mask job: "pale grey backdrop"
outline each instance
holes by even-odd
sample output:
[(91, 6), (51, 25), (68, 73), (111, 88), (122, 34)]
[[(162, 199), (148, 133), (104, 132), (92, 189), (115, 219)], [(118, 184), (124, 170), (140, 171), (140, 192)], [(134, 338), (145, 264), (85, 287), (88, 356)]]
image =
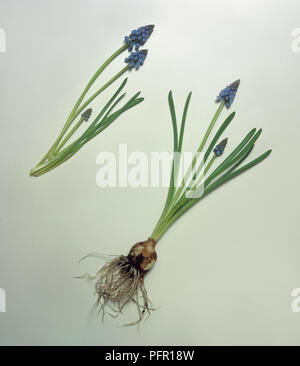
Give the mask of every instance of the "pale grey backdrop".
[[(300, 53), (291, 51), (292, 30), (300, 27), (300, 1), (134, 0), (51, 0), (0, 0), (0, 28), (5, 29), (7, 37), (7, 53), (0, 53), (1, 89), (0, 93), (1, 127), (1, 209), (0, 286), (7, 292), (7, 313), (0, 313), (0, 345), (300, 345), (300, 314), (291, 311), (291, 289), (300, 287), (299, 192), (299, 115)], [(190, 89), (193, 94), (186, 130), (185, 150), (196, 148), (209, 119), (215, 111), (214, 99), (218, 91), (237, 78), (241, 78), (241, 85), (232, 109), (238, 111), (235, 121), (228, 131), (231, 149), (251, 127), (263, 127), (263, 134), (253, 153), (257, 155), (271, 147), (274, 151), (267, 161), (215, 192), (190, 211), (163, 237), (158, 247), (159, 261), (146, 280), (148, 291), (157, 309), (139, 329), (117, 327), (133, 317), (133, 309), (117, 320), (107, 319), (104, 324), (88, 315), (94, 300), (92, 287), (72, 277), (81, 273), (98, 269), (103, 263), (95, 258), (78, 265), (78, 260), (88, 252), (125, 254), (134, 242), (146, 239), (151, 232), (163, 206), (166, 188), (128, 188), (100, 189), (96, 184), (96, 155), (102, 151), (118, 151), (118, 143), (128, 143), (130, 151), (166, 151), (172, 148), (171, 126), (167, 104), (167, 92), (172, 88), (179, 111)], [(157, 26), (147, 45), (149, 54), (143, 68), (129, 77), (128, 94), (141, 90), (146, 101), (122, 117), (63, 166), (40, 178), (30, 178), (28, 173), (53, 141), (73, 103), (88, 79), (104, 59), (120, 46), (124, 36), (133, 28), (151, 22)], [(122, 56), (104, 73), (102, 81), (122, 66)], [(105, 100), (107, 92), (95, 105)]]

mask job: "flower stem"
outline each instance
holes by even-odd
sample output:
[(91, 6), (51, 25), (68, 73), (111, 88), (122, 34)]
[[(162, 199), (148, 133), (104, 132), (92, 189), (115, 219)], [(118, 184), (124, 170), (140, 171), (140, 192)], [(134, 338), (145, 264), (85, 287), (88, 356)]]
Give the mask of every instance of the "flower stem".
[(222, 100), (207, 130), (200, 145), (198, 149), (198, 152), (200, 152), (202, 151), (209, 136), (220, 114), (225, 105), (225, 101), (223, 100)]
[(73, 135), (81, 125), (84, 121), (85, 120), (81, 117), (79, 121), (76, 123), (63, 140), (57, 148), (54, 155), (60, 151), (67, 142)]
[[(70, 125), (64, 127), (57, 139), (43, 159), (39, 162), (35, 168), (30, 171), (30, 175), (38, 176), (34, 174), (46, 161), (56, 156), (56, 155), (61, 149), (73, 134), (78, 128), (82, 122), (79, 121), (68, 134), (60, 145), (59, 144), (62, 138), (65, 134)], [(82, 105), (73, 117), (72, 122), (82, 111), (85, 108), (90, 104), (92, 100), (106, 88), (110, 85), (128, 70), (129, 70), (129, 66), (127, 65), (97, 91)]]
[(74, 116), (74, 120), (97, 96), (115, 81), (127, 71), (131, 68), (129, 67), (131, 66), (127, 65), (122, 69), (112, 78), (106, 83), (89, 98), (76, 112)]
[[(74, 120), (91, 102), (103, 91), (110, 85), (126, 72), (130, 67), (127, 65), (119, 72), (112, 78), (106, 83), (89, 98), (76, 112), (72, 119), (71, 124)], [(67, 129), (63, 129), (56, 143), (55, 143), (57, 146), (63, 136), (66, 132), (70, 125), (65, 128)], [(48, 155), (50, 158), (54, 156), (56, 152), (60, 150), (53, 147), (52, 147), (52, 154), (51, 151)]]
[(74, 120), (87, 105), (98, 95), (107, 87), (125, 72), (128, 69), (128, 65), (124, 68), (114, 77), (88, 99), (81, 108), (80, 105), (89, 90), (93, 84), (99, 76), (110, 63), (119, 55), (129, 47), (129, 43), (126, 43), (109, 57), (99, 68), (92, 77), (88, 83), (75, 104), (62, 129), (58, 137), (54, 143), (42, 159), (37, 165), (37, 167), (46, 161), (52, 154), (56, 149), (64, 135)]
[(126, 43), (109, 57), (99, 68), (95, 73), (88, 83), (84, 90), (77, 101), (73, 109), (70, 114), (70, 115), (75, 114), (77, 110), (88, 91), (93, 84), (99, 76), (110, 63), (119, 55), (129, 47), (129, 43)]

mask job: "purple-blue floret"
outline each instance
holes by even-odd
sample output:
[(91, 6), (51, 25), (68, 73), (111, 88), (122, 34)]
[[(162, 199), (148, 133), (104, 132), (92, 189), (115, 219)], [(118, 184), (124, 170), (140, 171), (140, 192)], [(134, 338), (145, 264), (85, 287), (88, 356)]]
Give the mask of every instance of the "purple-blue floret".
[(137, 69), (141, 66), (142, 66), (147, 55), (148, 50), (139, 50), (137, 51), (132, 51), (130, 55), (126, 58), (125, 57), (125, 62), (129, 64), (130, 68), (131, 69), (135, 68)]
[(229, 109), (234, 100), (238, 88), (240, 83), (240, 80), (236, 80), (236, 81), (229, 85), (224, 89), (220, 92), (216, 100), (216, 102), (221, 102), (219, 101), (224, 100), (226, 108), (228, 108)]
[(213, 151), (217, 157), (221, 156), (223, 153), (227, 143), (227, 138), (223, 140), (217, 145), (216, 145)]
[(138, 51), (140, 47), (144, 45), (152, 33), (154, 28), (154, 25), (146, 25), (133, 30), (130, 34), (129, 36), (125, 36), (125, 43), (130, 43), (129, 47), (128, 48), (129, 52), (131, 52), (135, 46), (135, 50)]

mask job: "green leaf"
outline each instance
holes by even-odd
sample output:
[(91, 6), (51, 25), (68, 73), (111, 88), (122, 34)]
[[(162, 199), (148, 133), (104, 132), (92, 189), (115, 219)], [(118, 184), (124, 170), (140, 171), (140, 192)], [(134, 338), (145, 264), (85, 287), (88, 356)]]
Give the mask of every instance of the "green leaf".
[(208, 148), (205, 153), (204, 158), (204, 164), (208, 158), (208, 157), (215, 146), (220, 137), (231, 122), (235, 116), (235, 112), (232, 112), (225, 120), (221, 126), (219, 128), (212, 140)]
[(162, 229), (157, 233), (157, 239), (159, 239), (164, 232), (178, 219), (188, 210), (208, 194), (228, 181), (241, 174), (261, 162), (269, 156), (272, 150), (268, 150), (268, 151), (258, 157), (250, 162), (239, 169), (235, 171), (226, 174), (220, 178), (210, 186), (204, 189), (204, 194), (200, 197), (187, 200), (173, 215), (164, 225)]
[(258, 164), (269, 156), (272, 151), (271, 149), (270, 149), (255, 159), (250, 162), (246, 164), (242, 167), (234, 171), (231, 171), (227, 173), (211, 185), (209, 187), (205, 188), (205, 195), (209, 193), (225, 183), (230, 180), (246, 171), (254, 166)]
[(192, 94), (192, 92), (191, 91), (188, 95), (184, 108), (181, 124), (179, 140), (178, 147), (178, 152), (182, 153), (181, 152), (182, 150), (182, 146), (184, 133), (186, 118), (187, 113), (190, 101)]
[(208, 183), (209, 182), (211, 181), (229, 167), (232, 160), (244, 147), (251, 139), (257, 130), (255, 128), (250, 131), (242, 141), (232, 152), (219, 166), (215, 169), (207, 179)]
[(250, 154), (253, 149), (254, 145), (253, 143), (250, 148), (238, 162), (229, 169), (226, 173), (226, 174), (234, 170), (245, 160), (246, 160), (246, 159)]
[(169, 108), (170, 110), (171, 117), (173, 129), (173, 150), (174, 152), (178, 151), (178, 136), (177, 125), (175, 108), (172, 93), (172, 91), (170, 91), (168, 95)]
[(94, 120), (81, 136), (80, 138), (83, 138), (90, 134), (90, 133), (94, 128), (94, 127), (101, 118), (109, 108), (122, 90), (125, 86), (127, 82), (127, 78), (126, 77), (122, 83), (115, 93), (102, 109), (95, 119)]

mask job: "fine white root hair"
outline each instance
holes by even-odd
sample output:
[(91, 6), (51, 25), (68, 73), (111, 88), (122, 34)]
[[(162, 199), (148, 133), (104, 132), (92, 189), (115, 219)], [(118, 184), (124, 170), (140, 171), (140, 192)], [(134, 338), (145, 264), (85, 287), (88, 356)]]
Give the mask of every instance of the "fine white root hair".
[(135, 325), (149, 317), (151, 309), (149, 305), (150, 303), (144, 283), (144, 273), (133, 266), (125, 256), (117, 256), (109, 261), (93, 276), (87, 274), (77, 277), (89, 281), (95, 282), (95, 292), (97, 296), (97, 300), (94, 307), (102, 317), (102, 321), (106, 313), (114, 318), (121, 314), (125, 306), (132, 302), (137, 306), (138, 318), (136, 321), (124, 325), (127, 326)]

